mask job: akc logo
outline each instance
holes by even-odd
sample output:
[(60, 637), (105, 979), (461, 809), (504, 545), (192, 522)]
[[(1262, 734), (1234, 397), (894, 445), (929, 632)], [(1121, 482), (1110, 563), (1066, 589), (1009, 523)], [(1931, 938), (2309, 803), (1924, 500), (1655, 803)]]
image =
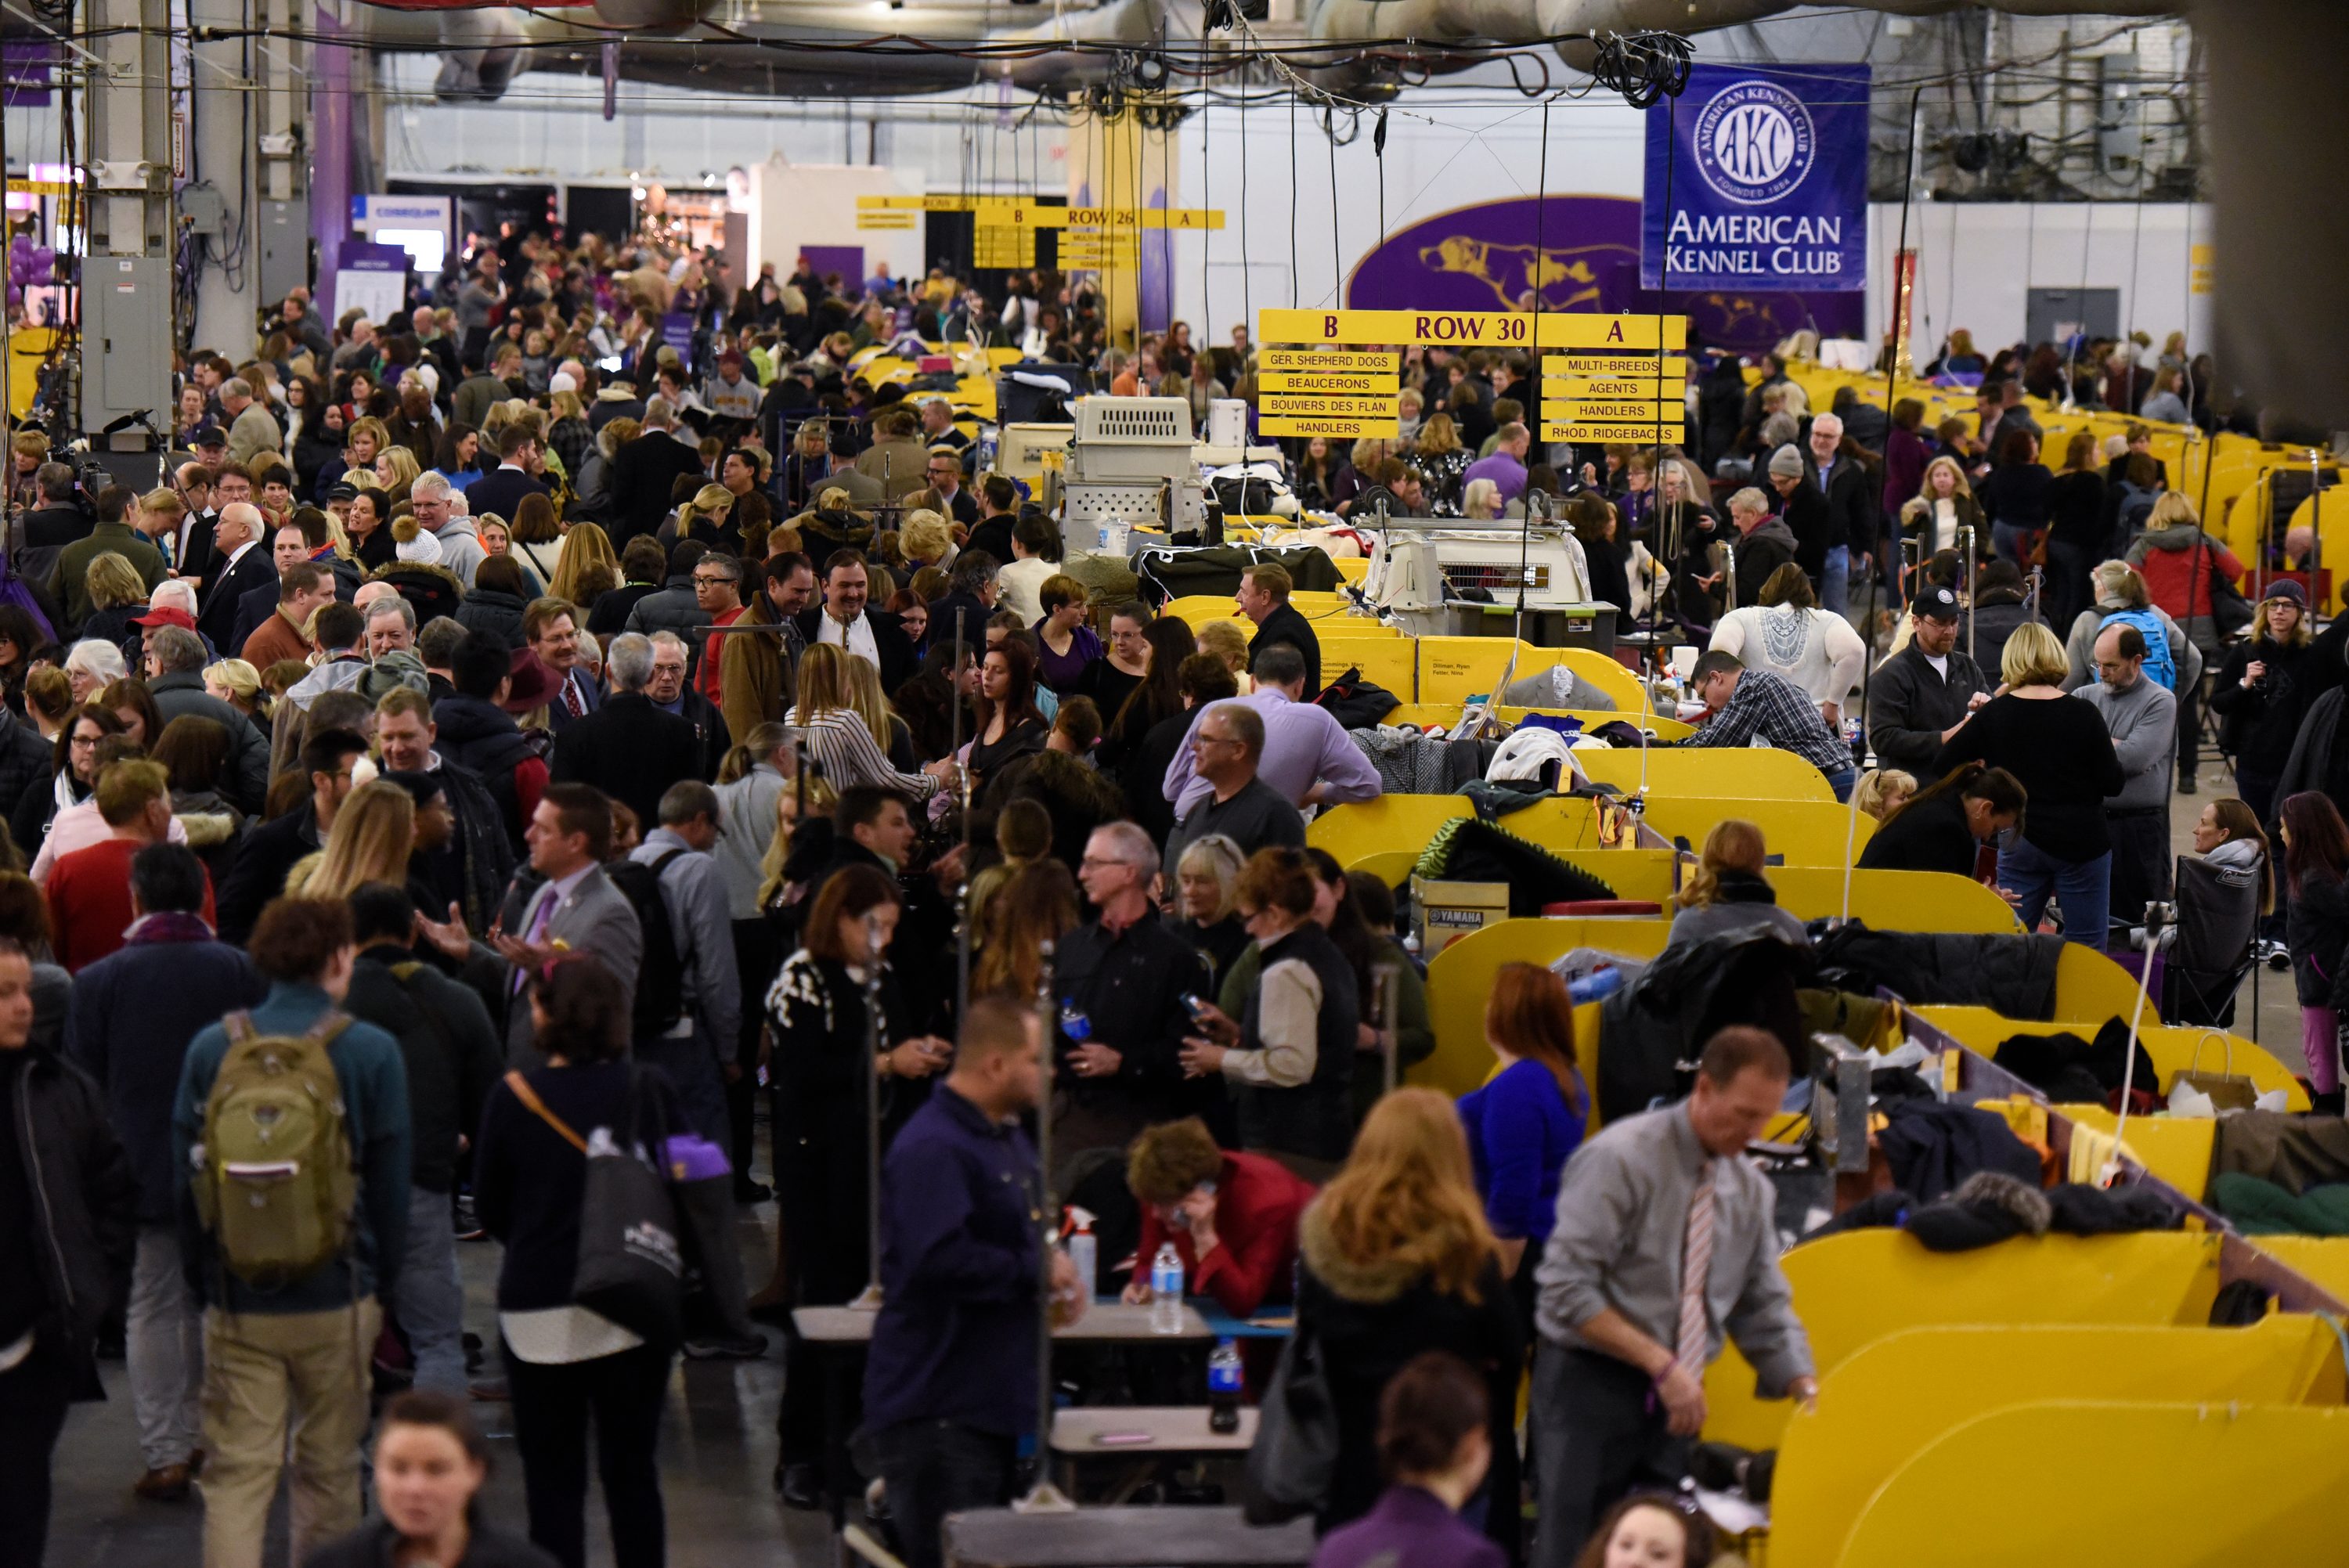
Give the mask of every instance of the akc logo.
[(1723, 88), (1706, 104), (1697, 118), (1692, 141), (1704, 182), (1723, 197), (1740, 203), (1757, 204), (1780, 199), (1798, 187), (1812, 167), (1816, 153), (1815, 128), (1805, 104), (1795, 95), (1767, 80), (1746, 80)]

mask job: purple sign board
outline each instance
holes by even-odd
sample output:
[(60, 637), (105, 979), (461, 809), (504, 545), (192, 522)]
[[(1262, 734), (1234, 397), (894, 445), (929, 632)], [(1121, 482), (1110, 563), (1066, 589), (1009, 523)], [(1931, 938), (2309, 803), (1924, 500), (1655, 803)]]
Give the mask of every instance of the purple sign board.
[(1755, 353), (1807, 326), (1827, 336), (1857, 335), (1864, 323), (1864, 296), (1856, 294), (1737, 289), (1658, 292), (1640, 287), (1640, 201), (1637, 198), (1577, 195), (1505, 199), (1437, 213), (1395, 232), (1359, 262), (1346, 284), (1347, 307), (1491, 312), (1531, 309), (1537, 286), (1542, 309), (1613, 314), (1659, 309), (1689, 315), (1692, 333), (1708, 346)]

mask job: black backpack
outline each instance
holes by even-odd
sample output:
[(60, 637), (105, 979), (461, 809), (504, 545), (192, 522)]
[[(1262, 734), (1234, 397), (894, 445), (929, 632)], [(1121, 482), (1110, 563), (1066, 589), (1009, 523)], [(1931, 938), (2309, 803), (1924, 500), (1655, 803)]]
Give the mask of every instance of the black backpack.
[(642, 1040), (662, 1037), (684, 1016), (682, 955), (678, 953), (660, 882), (661, 873), (686, 850), (671, 850), (648, 864), (625, 859), (604, 865), (605, 873), (634, 907), (642, 933), (642, 956), (634, 994), (632, 1040)]

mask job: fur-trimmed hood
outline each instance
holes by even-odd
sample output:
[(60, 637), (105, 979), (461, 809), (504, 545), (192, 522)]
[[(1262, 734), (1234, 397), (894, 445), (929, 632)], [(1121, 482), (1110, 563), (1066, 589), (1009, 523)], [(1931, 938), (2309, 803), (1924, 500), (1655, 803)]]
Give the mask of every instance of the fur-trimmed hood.
[(1324, 1285), (1339, 1297), (1361, 1305), (1381, 1305), (1396, 1300), (1427, 1277), (1423, 1263), (1402, 1253), (1371, 1263), (1359, 1263), (1341, 1253), (1330, 1230), (1319, 1197), (1305, 1209), (1299, 1222), (1299, 1252), (1306, 1264)]

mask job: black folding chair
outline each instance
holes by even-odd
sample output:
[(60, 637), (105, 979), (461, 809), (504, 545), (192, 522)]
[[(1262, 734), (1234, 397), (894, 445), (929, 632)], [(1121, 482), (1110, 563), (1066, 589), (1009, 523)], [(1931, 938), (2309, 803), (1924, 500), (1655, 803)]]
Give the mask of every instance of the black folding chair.
[(2225, 1028), (2232, 1025), (2237, 991), (2255, 963), (2261, 871), (2218, 864), (2196, 855), (2178, 857), (2176, 869), (2177, 939), (2166, 955), (2161, 1004), (2163, 1017), (2174, 1024)]

